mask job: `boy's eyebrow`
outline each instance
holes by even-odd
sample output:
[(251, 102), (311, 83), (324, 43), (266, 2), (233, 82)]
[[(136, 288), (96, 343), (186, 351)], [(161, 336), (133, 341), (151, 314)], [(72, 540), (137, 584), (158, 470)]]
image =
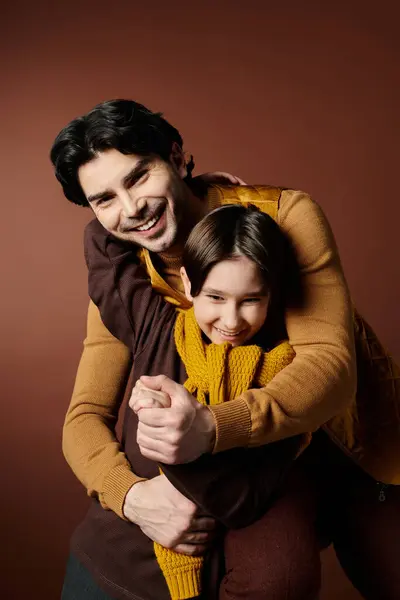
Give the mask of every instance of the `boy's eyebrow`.
[[(123, 185), (127, 185), (128, 184), (132, 185), (135, 181), (135, 179), (139, 179), (142, 174), (143, 176), (143, 170), (147, 168), (151, 162), (151, 159), (148, 157), (144, 157), (125, 175), (122, 181)], [(90, 195), (86, 198), (88, 202), (94, 202), (102, 199), (115, 193), (110, 189), (106, 189), (96, 194)]]
[[(254, 290), (247, 293), (244, 295), (247, 297), (268, 295), (265, 289), (263, 288), (259, 288), (256, 290)], [(212, 288), (208, 287), (204, 287), (203, 292), (213, 295), (218, 295), (222, 296), (226, 295), (226, 292)]]

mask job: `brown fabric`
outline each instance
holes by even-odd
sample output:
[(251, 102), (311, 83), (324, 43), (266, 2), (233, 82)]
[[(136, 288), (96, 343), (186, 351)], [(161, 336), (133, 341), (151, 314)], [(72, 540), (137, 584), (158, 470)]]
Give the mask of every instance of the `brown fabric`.
[(242, 529), (227, 532), (224, 543), (225, 567), (226, 573), (219, 588), (219, 600), (296, 600), (317, 600), (321, 582), (320, 548), (315, 524), (317, 512), (316, 494), (313, 483), (303, 469), (300, 458), (299, 464), (295, 466), (288, 476), (281, 493), (269, 510), (255, 523)]
[[(89, 271), (89, 289), (94, 301), (98, 303), (107, 327), (115, 334), (120, 334), (132, 350), (134, 366), (133, 382), (142, 374), (153, 375), (163, 373), (182, 384), (188, 377), (175, 347), (173, 332), (176, 316), (176, 310), (153, 290), (143, 266), (129, 249), (107, 234), (96, 237), (96, 246), (86, 246)], [(163, 472), (207, 513), (219, 518), (221, 522), (232, 527), (246, 526), (265, 512), (298, 451), (302, 439), (295, 437), (275, 444), (253, 449), (234, 449), (215, 456), (206, 456), (190, 464), (173, 467), (162, 465)], [(120, 518), (114, 512), (105, 511), (95, 499), (89, 513), (74, 535), (72, 551), (87, 567), (103, 589), (117, 598), (164, 599), (166, 592), (166, 586), (155, 559), (152, 542), (135, 526)], [(138, 476), (150, 478), (158, 475), (158, 466), (142, 457), (136, 442), (137, 419), (132, 410), (126, 410), (121, 446), (131, 467)]]
[(355, 456), (361, 466), (378, 481), (400, 485), (400, 370), (389, 353), (385, 349), (368, 323), (355, 311), (355, 334), (358, 377), (357, 400), (357, 408), (358, 420), (356, 425), (355, 434), (357, 444)]
[[(306, 306), (300, 311), (292, 310), (285, 315), (289, 338), (298, 356), (293, 364), (263, 390), (251, 390), (237, 399), (235, 414), (246, 415), (251, 418), (252, 428), (250, 437), (237, 426), (233, 428), (230, 419), (233, 410), (227, 414), (223, 405), (215, 413), (218, 431), (216, 451), (249, 443), (253, 445), (270, 441), (316, 428), (349, 404), (355, 390), (355, 370), (353, 366), (353, 347), (350, 300), (333, 237), (322, 211), (305, 193), (291, 190), (283, 190), (279, 202), (278, 221), (293, 243), (301, 265), (303, 281), (307, 297)], [(70, 406), (66, 417), (63, 434), (64, 454), (77, 477), (84, 483), (90, 494), (100, 498), (103, 504), (122, 516), (122, 507), (125, 495), (136, 479), (112, 432), (118, 414), (120, 393), (123, 377), (130, 369), (131, 357), (129, 350), (110, 333), (102, 323), (98, 309), (91, 301), (89, 308), (87, 337)], [(242, 195), (251, 192), (265, 197), (264, 187), (240, 188), (219, 186), (214, 194), (212, 187), (207, 199), (211, 208), (220, 202), (221, 190), (226, 190), (227, 201), (236, 192)], [(238, 435), (231, 437), (234, 430)]]
[(316, 482), (317, 500), (319, 509), (318, 528), (320, 539), (325, 539), (325, 546), (332, 543), (338, 558), (349, 579), (365, 600), (398, 600), (400, 596), (400, 572), (399, 567), (400, 545), (400, 487), (380, 484), (361, 469), (332, 442), (325, 432), (320, 431), (313, 435), (313, 440), (303, 457), (303, 464), (307, 465), (310, 480)]

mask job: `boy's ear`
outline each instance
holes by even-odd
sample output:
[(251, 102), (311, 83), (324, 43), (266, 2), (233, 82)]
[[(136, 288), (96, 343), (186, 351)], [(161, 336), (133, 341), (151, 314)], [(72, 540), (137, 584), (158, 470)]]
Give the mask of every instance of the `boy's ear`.
[(193, 302), (193, 298), (191, 294), (191, 283), (187, 275), (186, 271), (184, 267), (180, 267), (180, 275), (183, 283), (185, 295), (187, 299), (191, 302)]

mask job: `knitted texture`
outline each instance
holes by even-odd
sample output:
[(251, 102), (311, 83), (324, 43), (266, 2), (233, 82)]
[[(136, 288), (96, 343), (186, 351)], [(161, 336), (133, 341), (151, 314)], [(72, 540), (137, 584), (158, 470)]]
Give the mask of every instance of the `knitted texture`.
[[(193, 308), (185, 311), (179, 311), (174, 330), (174, 337), (177, 350), (185, 366), (188, 378), (183, 386), (201, 403), (213, 405), (232, 400), (251, 387), (264, 387), (275, 375), (292, 361), (295, 354), (288, 342), (283, 342), (266, 354), (260, 347), (254, 345), (233, 347), (229, 343), (219, 344), (204, 344), (201, 331), (196, 321)], [(154, 543), (154, 549), (156, 557), (167, 583), (172, 600), (182, 600), (198, 596), (201, 592), (201, 572), (203, 564), (203, 557), (192, 557), (180, 554)]]

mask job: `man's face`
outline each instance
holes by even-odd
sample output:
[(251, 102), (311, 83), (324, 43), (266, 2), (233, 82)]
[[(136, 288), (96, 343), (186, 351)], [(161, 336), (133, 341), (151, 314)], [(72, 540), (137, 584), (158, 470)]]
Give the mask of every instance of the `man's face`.
[(118, 238), (134, 243), (151, 251), (157, 253), (169, 250), (178, 242), (178, 227), (183, 221), (190, 199), (188, 189), (182, 180), (186, 173), (185, 164), (181, 153), (175, 148), (171, 156), (171, 163), (167, 163), (157, 156), (145, 157), (134, 155), (125, 155), (114, 149), (101, 152), (98, 156), (79, 168), (78, 175), (81, 186), (92, 209), (103, 227)]

